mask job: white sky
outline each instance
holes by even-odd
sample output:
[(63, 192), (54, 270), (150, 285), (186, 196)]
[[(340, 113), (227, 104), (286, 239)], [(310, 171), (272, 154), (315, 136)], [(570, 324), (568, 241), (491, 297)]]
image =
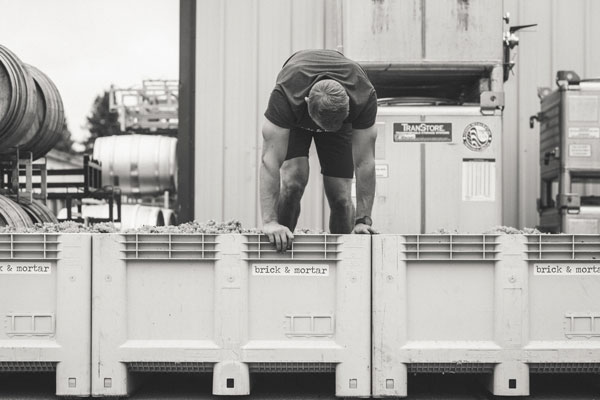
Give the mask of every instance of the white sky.
[(178, 79), (179, 51), (179, 0), (0, 0), (0, 43), (12, 51), (24, 62), (35, 66), (49, 76), (59, 89), (64, 105), (69, 127), (75, 140), (82, 140), (88, 133), (85, 124), (95, 98), (113, 83), (118, 87), (129, 87), (141, 84), (143, 79)]

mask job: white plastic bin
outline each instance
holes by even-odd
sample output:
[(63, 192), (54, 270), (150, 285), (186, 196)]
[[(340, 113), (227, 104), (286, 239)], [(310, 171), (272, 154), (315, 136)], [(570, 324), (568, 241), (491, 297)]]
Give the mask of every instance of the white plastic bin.
[(491, 389), (495, 395), (529, 395), (529, 375), (522, 348), (526, 343), (525, 314), (528, 300), (526, 295), (527, 269), (524, 257), (525, 244), (523, 235), (376, 235), (373, 239), (373, 397), (403, 397), (407, 395), (407, 373), (416, 372), (490, 373)]
[(92, 239), (90, 234), (0, 234), (0, 317), (4, 321), (0, 326), (0, 372), (23, 372), (56, 371), (56, 395), (89, 397), (91, 391), (90, 375), (91, 321), (91, 255)]
[(535, 235), (527, 236), (527, 247), (529, 315), (528, 314), (529, 341), (525, 349), (526, 358), (532, 372), (574, 373), (599, 372), (600, 368), (600, 235), (561, 235)]
[(222, 235), (180, 234), (111, 234), (98, 236), (94, 242), (93, 301), (92, 392), (94, 396), (123, 396), (128, 394), (132, 382), (128, 375), (132, 371), (189, 371), (213, 373), (213, 393), (220, 395), (248, 395), (250, 390), (249, 377), (250, 372), (337, 372), (337, 396), (370, 397), (370, 240), (369, 236), (297, 235), (292, 250), (282, 254), (276, 252), (265, 236), (228, 234)]

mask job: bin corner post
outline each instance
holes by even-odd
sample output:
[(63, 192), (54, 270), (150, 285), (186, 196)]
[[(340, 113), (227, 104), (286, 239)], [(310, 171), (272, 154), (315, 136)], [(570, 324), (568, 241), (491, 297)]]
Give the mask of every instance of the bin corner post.
[(93, 397), (118, 396), (126, 396), (133, 387), (133, 382), (129, 380), (126, 365), (119, 360), (119, 348), (127, 340), (127, 330), (126, 265), (123, 242), (125, 238), (119, 234), (103, 234), (93, 236), (92, 253), (92, 372), (92, 393)]
[(248, 274), (244, 264), (243, 251), (245, 236), (237, 234), (222, 234), (218, 236), (220, 257), (215, 266), (215, 285), (216, 289), (215, 306), (215, 337), (219, 340), (218, 344), (221, 349), (220, 361), (214, 365), (213, 374), (213, 395), (250, 395), (250, 374), (248, 365), (243, 359), (242, 343), (247, 337), (248, 316), (247, 302)]
[(90, 365), (91, 303), (91, 278), (92, 271), (91, 262), (92, 240), (91, 235), (75, 235), (67, 234), (58, 236), (59, 244), (59, 257), (57, 261), (57, 308), (60, 313), (56, 322), (56, 330), (57, 340), (61, 345), (63, 356), (56, 368), (56, 396), (89, 396), (91, 392)]
[(407, 267), (404, 244), (405, 238), (399, 235), (377, 235), (373, 237), (372, 254), (373, 297), (372, 304), (372, 331), (373, 387), (372, 391), (373, 397), (379, 398), (386, 397), (407, 397), (408, 366), (403, 362), (401, 355), (401, 348), (408, 340), (407, 326), (408, 322), (407, 309)]
[(336, 335), (338, 343), (344, 346), (345, 350), (339, 362), (336, 366), (336, 397), (371, 397), (371, 391), (371, 264), (371, 236), (359, 235), (341, 235), (336, 238), (341, 247), (341, 253), (336, 265), (338, 277), (336, 286), (337, 296), (337, 301), (344, 305), (340, 310), (337, 316), (336, 327)]
[(495, 329), (495, 341), (501, 348), (501, 362), (495, 366), (493, 376), (488, 385), (489, 389), (494, 395), (507, 396), (528, 396), (530, 391), (529, 374), (529, 367), (524, 356), (524, 347), (528, 340), (528, 264), (526, 259), (527, 251), (527, 236), (519, 234), (520, 235), (502, 235), (498, 236), (499, 250), (499, 258), (496, 265), (495, 276), (495, 302), (496, 306)]

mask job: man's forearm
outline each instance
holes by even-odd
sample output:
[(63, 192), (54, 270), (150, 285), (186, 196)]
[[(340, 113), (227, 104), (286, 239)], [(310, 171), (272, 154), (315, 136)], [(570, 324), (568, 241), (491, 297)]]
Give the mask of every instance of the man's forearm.
[(280, 177), (279, 168), (271, 167), (267, 166), (263, 161), (260, 171), (260, 200), (263, 224), (265, 224), (273, 221), (277, 221), (277, 213), (280, 189)]
[(356, 196), (357, 200), (356, 217), (359, 218), (366, 216), (371, 216), (375, 193), (376, 182), (375, 169), (375, 161), (367, 161), (358, 166), (355, 171), (356, 179)]

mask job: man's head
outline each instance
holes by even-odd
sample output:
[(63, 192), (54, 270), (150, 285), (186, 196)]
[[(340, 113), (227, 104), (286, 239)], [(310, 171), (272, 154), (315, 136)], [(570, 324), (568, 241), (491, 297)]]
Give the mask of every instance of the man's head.
[(309, 115), (317, 125), (327, 131), (336, 131), (340, 129), (344, 120), (349, 116), (349, 98), (345, 90), (341, 84), (334, 80), (326, 79), (318, 82), (313, 85), (306, 100), (307, 102)]

